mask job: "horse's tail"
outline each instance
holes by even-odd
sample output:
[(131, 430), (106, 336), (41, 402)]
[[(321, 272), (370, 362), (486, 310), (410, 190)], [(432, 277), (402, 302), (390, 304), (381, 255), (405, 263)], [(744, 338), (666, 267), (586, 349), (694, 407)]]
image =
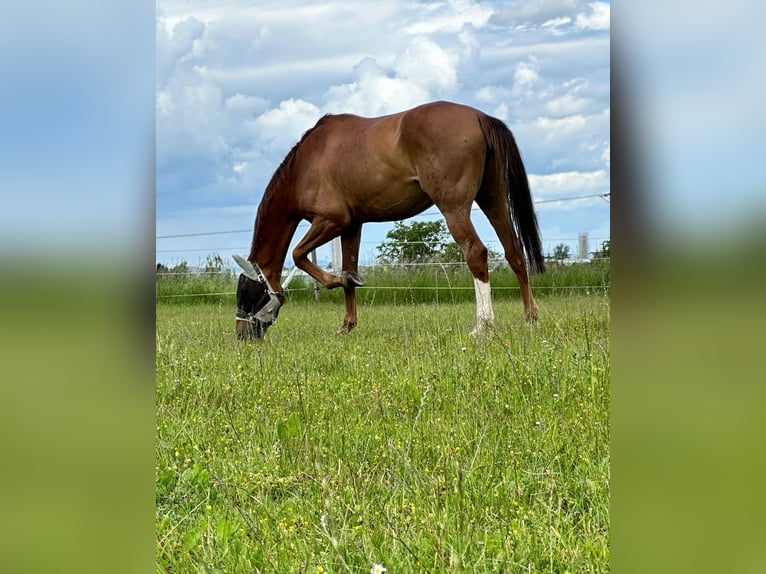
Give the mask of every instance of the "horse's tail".
[(527, 176), (521, 155), (511, 131), (502, 121), (480, 112), (479, 121), (488, 147), (494, 158), (496, 174), (503, 174), (502, 179), (508, 199), (511, 222), (524, 250), (530, 271), (544, 273), (545, 265), (540, 234)]

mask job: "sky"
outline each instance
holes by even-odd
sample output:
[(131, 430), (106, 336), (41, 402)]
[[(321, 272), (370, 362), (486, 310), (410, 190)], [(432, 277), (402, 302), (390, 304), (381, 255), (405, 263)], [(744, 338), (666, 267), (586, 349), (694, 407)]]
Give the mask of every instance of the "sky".
[[(194, 266), (214, 252), (230, 261), (233, 253), (248, 254), (255, 213), (267, 182), (290, 148), (323, 114), (348, 112), (370, 117), (399, 112), (429, 101), (448, 100), (470, 105), (504, 120), (514, 133), (527, 167), (546, 254), (563, 242), (576, 254), (578, 233), (588, 233), (590, 252), (610, 237), (610, 202), (602, 195), (610, 193), (610, 3), (575, 0), (541, 0), (525, 2), (497, 2), (462, 0), (365, 2), (160, 0), (157, 5), (156, 63), (156, 258), (170, 267), (183, 259)], [(391, 224), (365, 224), (360, 255), (362, 262), (372, 261)], [(479, 210), (471, 214), (480, 236), (489, 246), (499, 250), (496, 235)], [(330, 260), (330, 246), (318, 249), (319, 262)], [(418, 219), (440, 219), (434, 207)], [(297, 229), (293, 246), (307, 229), (306, 222)]]

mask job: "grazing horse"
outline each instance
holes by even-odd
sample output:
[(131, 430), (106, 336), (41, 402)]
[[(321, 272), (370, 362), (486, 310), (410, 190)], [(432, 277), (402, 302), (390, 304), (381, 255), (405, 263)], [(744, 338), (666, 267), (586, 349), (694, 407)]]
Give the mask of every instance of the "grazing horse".
[[(434, 205), (439, 209), (474, 278), (478, 322), (473, 332), (478, 334), (492, 325), (494, 317), (490, 294), (487, 252), (470, 219), (470, 211), (474, 200), (488, 218), (502, 244), (506, 258), (518, 279), (526, 320), (537, 320), (538, 308), (529, 288), (528, 271), (545, 272), (539, 231), (524, 164), (510, 129), (501, 121), (468, 106), (438, 101), (399, 113), (371, 119), (348, 114), (326, 115), (295, 144), (271, 178), (257, 212), (249, 257), (233, 256), (244, 272), (238, 277), (236, 327), (239, 338), (261, 338), (275, 320), (285, 297), (279, 281), (289, 245), (301, 219), (311, 222), (310, 228), (292, 252), (295, 264), (327, 289), (343, 287), (345, 295), (345, 317), (338, 333), (347, 333), (357, 325), (355, 288), (365, 285), (357, 270), (362, 223), (404, 220)], [(340, 235), (342, 250), (342, 275), (328, 273), (309, 260), (310, 251)]]

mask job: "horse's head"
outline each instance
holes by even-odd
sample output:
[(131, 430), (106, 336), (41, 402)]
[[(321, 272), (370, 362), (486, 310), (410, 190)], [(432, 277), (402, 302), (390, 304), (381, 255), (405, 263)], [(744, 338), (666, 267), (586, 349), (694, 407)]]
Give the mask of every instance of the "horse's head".
[(243, 267), (244, 273), (240, 274), (238, 282), (237, 291), (236, 330), (239, 339), (262, 339), (265, 335), (267, 329), (275, 322), (284, 299), (282, 295), (271, 290), (264, 276), (255, 270), (253, 266), (241, 258), (234, 257), (238, 264)]

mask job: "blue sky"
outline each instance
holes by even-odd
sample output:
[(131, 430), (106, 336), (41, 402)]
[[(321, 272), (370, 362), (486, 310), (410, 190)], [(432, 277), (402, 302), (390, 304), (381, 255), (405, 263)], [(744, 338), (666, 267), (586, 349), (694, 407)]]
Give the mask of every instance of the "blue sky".
[[(157, 260), (171, 265), (183, 259), (194, 265), (213, 252), (230, 259), (233, 252), (247, 253), (258, 202), (275, 168), (298, 138), (326, 112), (348, 112), (371, 116), (397, 112), (428, 101), (444, 99), (472, 105), (506, 121), (515, 134), (526, 163), (537, 208), (546, 253), (559, 243), (568, 243), (574, 253), (579, 232), (589, 233), (591, 251), (610, 236), (610, 204), (603, 198), (555, 201), (560, 198), (610, 193), (610, 3), (573, 0), (550, 0), (530, 2), (495, 2), (460, 0), (441, 2), (388, 1), (384, 2), (245, 1), (239, 2), (160, 0), (157, 6), (156, 71), (156, 210)], [(363, 230), (361, 260), (372, 259), (390, 224), (366, 224)], [(497, 249), (495, 233), (477, 210), (473, 218), (483, 240)], [(247, 232), (165, 238), (169, 236), (239, 230)], [(320, 262), (329, 259), (329, 247), (318, 250)], [(293, 245), (307, 229), (306, 223), (298, 228)], [(420, 219), (440, 217), (432, 208)]]

